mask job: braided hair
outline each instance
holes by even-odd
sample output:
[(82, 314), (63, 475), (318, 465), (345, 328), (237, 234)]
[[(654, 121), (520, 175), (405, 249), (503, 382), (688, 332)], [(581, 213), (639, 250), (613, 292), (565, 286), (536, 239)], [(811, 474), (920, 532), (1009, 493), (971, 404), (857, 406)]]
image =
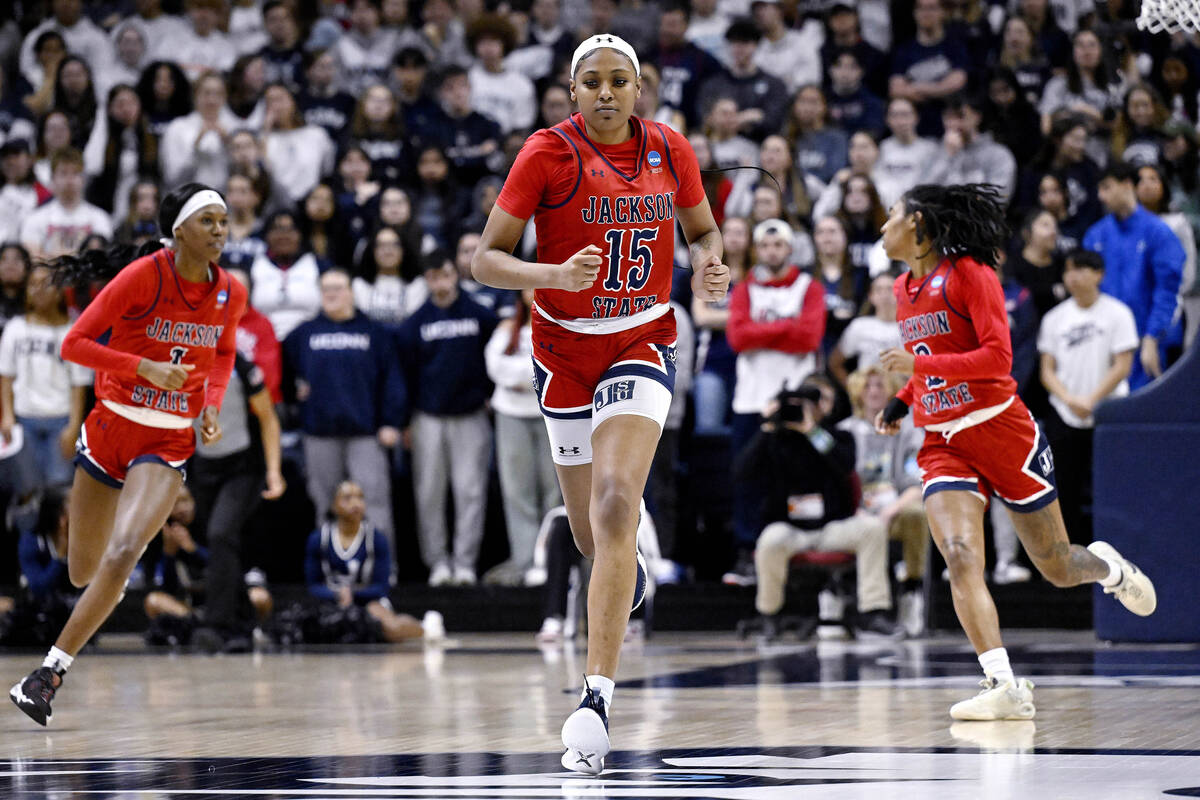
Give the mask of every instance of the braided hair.
[[(106, 249), (89, 249), (62, 255), (52, 259), (39, 261), (39, 265), (52, 269), (54, 283), (71, 294), (75, 305), (82, 310), (102, 287), (115, 277), (123, 268), (133, 261), (164, 248), (164, 244), (160, 240), (152, 239), (139, 246), (129, 243), (117, 243)], [(159, 206), (158, 221), (159, 229), (170, 234), (170, 228), (179, 212), (190, 197), (198, 192), (212, 189), (206, 185), (198, 183), (186, 183), (165, 196)]]
[(911, 189), (902, 197), (906, 214), (922, 213), (915, 230), (917, 245), (927, 242), (932, 253), (949, 258), (969, 257), (980, 263), (993, 267), (997, 266), (997, 255), (1005, 246), (1009, 234), (999, 188), (991, 184), (973, 184), (951, 185), (922, 184)]

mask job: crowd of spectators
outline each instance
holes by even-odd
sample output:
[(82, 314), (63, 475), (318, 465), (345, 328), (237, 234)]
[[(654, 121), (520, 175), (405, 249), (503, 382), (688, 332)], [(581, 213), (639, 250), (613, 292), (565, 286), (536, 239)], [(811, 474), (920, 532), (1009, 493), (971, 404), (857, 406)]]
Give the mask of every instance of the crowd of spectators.
[[(529, 132), (572, 114), (567, 64), (579, 38), (603, 30), (626, 37), (643, 58), (637, 113), (686, 132), (703, 169), (762, 168), (704, 173), (705, 192), (722, 229), (735, 284), (725, 304), (692, 302), (681, 235), (674, 306), (681, 329), (680, 389), (646, 498), (662, 534), (664, 557), (687, 566), (718, 563), (730, 583), (753, 583), (755, 542), (775, 519), (749, 468), (689, 494), (680, 490), (691, 458), (712, 442), (729, 444), (734, 456), (759, 438), (778, 393), (823, 373), (834, 402), (811, 423), (845, 430), (843, 462), (857, 441), (859, 483), (888, 483), (884, 495), (863, 497), (875, 543), (887, 534), (904, 541), (903, 590), (920, 580), (924, 551), (912, 533), (915, 478), (890, 460), (904, 456), (870, 444), (862, 409), (877, 407), (890, 379), (875, 368), (880, 350), (899, 343), (890, 284), (901, 268), (884, 255), (878, 233), (890, 205), (918, 182), (987, 182), (1000, 187), (1014, 231), (1001, 271), (1013, 328), (1014, 372), (1026, 403), (1069, 450), (1088, 437), (1092, 410), (1104, 397), (1149, 383), (1192, 341), (1200, 316), (1195, 264), (1200, 215), (1200, 37), (1139, 32), (1136, 0), (785, 0), (182, 0), (11, 2), (0, 26), (0, 431), (0, 483), (9, 499), (9, 536), (35, 537), (21, 547), (30, 592), (59, 583), (45, 561), (63, 556), (57, 516), (37, 522), (37, 507), (70, 480), (67, 459), (87, 402), (90, 376), (61, 361), (57, 350), (80, 299), (56, 289), (37, 260), (107, 243), (153, 241), (158, 198), (188, 180), (211, 184), (229, 198), (230, 236), (223, 263), (249, 285), (252, 308), (241, 325), (235, 444), (199, 457), (195, 536), (232, 588), (242, 527), (256, 502), (311, 502), (317, 512), (295, 532), (296, 551), (327, 522), (337, 487), (352, 479), (387, 559), (419, 551), (419, 573), (435, 585), (470, 585), (490, 566), (490, 580), (519, 584), (528, 574), (541, 517), (560, 502), (530, 383), (529, 298), (472, 282), (468, 265), (508, 169)], [(683, 505), (731, 494), (730, 536), (699, 539), (674, 528)], [(481, 563), (490, 480), (498, 475), (510, 556), (501, 564)], [(1090, 539), (1087, 480), (1066, 475), (1072, 538)], [(875, 546), (867, 612), (887, 608)], [(415, 516), (392, 507), (400, 483), (413, 486)], [(280, 458), (300, 476), (285, 495)], [(189, 553), (188, 540), (172, 535), (170, 550)], [(532, 225), (518, 253), (532, 257)]]

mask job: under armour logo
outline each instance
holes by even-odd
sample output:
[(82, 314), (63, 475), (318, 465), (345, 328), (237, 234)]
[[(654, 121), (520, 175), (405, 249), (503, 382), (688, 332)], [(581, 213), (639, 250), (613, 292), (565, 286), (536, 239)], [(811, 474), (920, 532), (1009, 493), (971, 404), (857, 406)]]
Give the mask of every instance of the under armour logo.
[(581, 755), (576, 761), (577, 764), (583, 764), (587, 766), (590, 766), (591, 759), (595, 756), (595, 753), (585, 754), (581, 751), (576, 751)]
[(606, 175), (603, 170), (591, 169), (591, 173), (593, 177), (598, 177), (602, 178)]
[(558, 453), (561, 455), (581, 455), (581, 451), (580, 447), (571, 447), (569, 448), (561, 446), (558, 446)]

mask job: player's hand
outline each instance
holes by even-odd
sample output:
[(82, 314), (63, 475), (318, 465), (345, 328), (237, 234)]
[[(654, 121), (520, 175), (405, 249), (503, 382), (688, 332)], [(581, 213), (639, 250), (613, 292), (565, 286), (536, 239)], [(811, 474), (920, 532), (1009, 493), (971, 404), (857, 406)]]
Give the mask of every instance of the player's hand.
[(1159, 353), (1158, 342), (1154, 337), (1147, 336), (1143, 338), (1140, 351), (1140, 358), (1143, 369), (1145, 373), (1153, 378), (1161, 377), (1162, 371)]
[(287, 485), (285, 480), (280, 472), (268, 470), (265, 477), (266, 487), (260, 494), (264, 499), (273, 500), (280, 498), (286, 491)]
[(713, 302), (723, 300), (727, 293), (730, 281), (730, 272), (728, 266), (723, 264), (715, 254), (707, 253), (699, 260), (693, 263), (693, 273), (691, 284), (693, 295), (702, 301)]
[(58, 441), (60, 453), (64, 459), (69, 462), (73, 459), (75, 450), (75, 444), (77, 439), (78, 429), (68, 424), (59, 433)]
[(386, 448), (392, 448), (400, 443), (401, 437), (400, 431), (396, 428), (392, 426), (381, 426), (377, 432), (377, 438), (380, 444)]
[(556, 285), (549, 287), (574, 292), (582, 291), (590, 288), (597, 279), (602, 261), (600, 248), (594, 245), (588, 245), (562, 263), (556, 275), (557, 281)]
[(137, 374), (155, 386), (167, 390), (178, 390), (184, 385), (191, 371), (195, 369), (195, 364), (174, 364), (170, 362), (158, 362), (143, 358), (138, 366)]
[(901, 429), (901, 420), (890, 423), (883, 422), (883, 411), (881, 411), (875, 416), (874, 425), (876, 432), (885, 435), (895, 435), (899, 433)]
[(202, 413), (200, 431), (202, 443), (206, 445), (212, 444), (220, 440), (223, 434), (218, 421), (218, 411), (216, 407), (209, 406), (204, 408)]
[(891, 348), (880, 353), (880, 361), (883, 367), (890, 372), (896, 372), (904, 374), (910, 374), (914, 371), (915, 357), (903, 348)]

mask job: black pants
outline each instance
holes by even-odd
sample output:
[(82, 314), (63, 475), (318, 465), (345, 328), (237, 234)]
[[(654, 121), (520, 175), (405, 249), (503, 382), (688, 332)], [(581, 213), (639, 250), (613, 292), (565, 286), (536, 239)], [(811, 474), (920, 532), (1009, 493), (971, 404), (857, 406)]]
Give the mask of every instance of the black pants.
[(581, 563), (583, 559), (576, 546), (566, 514), (554, 519), (547, 537), (546, 548), (546, 558), (547, 578), (544, 589), (544, 617), (566, 618), (569, 595), (569, 576), (571, 567)]
[(678, 505), (678, 464), (679, 430), (664, 428), (654, 456), (648, 482), (653, 516), (661, 554), (670, 559), (675, 558)]
[(1075, 428), (1066, 424), (1051, 406), (1043, 419), (1043, 429), (1051, 446), (1055, 462), (1055, 475), (1060, 504), (1070, 541), (1076, 544), (1086, 545), (1093, 541), (1092, 496), (1093, 470), (1093, 442), (1094, 430), (1090, 428)]
[(252, 626), (253, 612), (248, 599), (241, 556), (244, 526), (258, 505), (263, 484), (263, 472), (240, 452), (222, 458), (212, 459), (196, 456), (192, 461), (189, 472), (189, 485), (195, 498), (197, 511), (196, 528), (205, 532), (210, 558), (206, 573), (206, 623), (215, 628), (233, 632)]

